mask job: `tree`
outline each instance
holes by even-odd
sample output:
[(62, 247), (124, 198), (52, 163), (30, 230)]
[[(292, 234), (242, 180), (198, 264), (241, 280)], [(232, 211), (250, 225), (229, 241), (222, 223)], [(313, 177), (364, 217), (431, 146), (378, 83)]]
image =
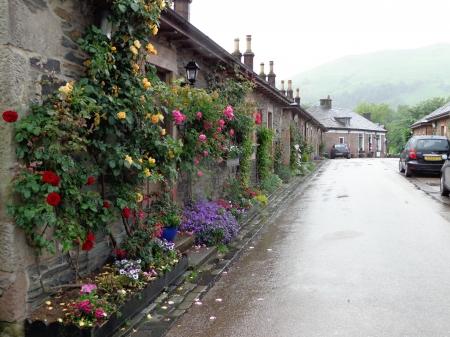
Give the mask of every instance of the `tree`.
[(362, 116), (364, 112), (365, 113), (370, 112), (371, 114), (371, 121), (375, 123), (379, 123), (381, 125), (385, 125), (391, 122), (395, 113), (395, 110), (391, 108), (389, 104), (385, 103), (382, 103), (378, 105), (374, 103), (370, 103), (362, 102), (353, 110)]

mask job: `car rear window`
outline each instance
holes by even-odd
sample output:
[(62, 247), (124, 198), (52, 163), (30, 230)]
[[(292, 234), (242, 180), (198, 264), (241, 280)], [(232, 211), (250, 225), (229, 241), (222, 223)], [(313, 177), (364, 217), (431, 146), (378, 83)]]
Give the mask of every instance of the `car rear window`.
[(449, 143), (447, 140), (443, 139), (419, 139), (417, 145), (417, 150), (428, 151), (426, 150), (432, 151), (430, 150), (437, 151), (448, 151), (449, 149)]
[(342, 150), (346, 148), (346, 146), (341, 144), (337, 145), (335, 145), (335, 148), (338, 149), (342, 149)]

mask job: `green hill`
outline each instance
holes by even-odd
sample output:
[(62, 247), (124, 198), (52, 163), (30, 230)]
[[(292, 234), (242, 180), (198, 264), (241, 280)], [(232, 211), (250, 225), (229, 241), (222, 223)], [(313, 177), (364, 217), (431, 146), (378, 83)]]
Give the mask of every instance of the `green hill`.
[(292, 76), (293, 89), (300, 88), (301, 103), (319, 104), (319, 99), (331, 96), (334, 107), (353, 109), (361, 102), (373, 103), (390, 103), (394, 109), (400, 104), (414, 105), (421, 101), (437, 97), (448, 97), (450, 93), (450, 44), (443, 43), (423, 48), (410, 50), (389, 50), (354, 56), (347, 56), (311, 70)]

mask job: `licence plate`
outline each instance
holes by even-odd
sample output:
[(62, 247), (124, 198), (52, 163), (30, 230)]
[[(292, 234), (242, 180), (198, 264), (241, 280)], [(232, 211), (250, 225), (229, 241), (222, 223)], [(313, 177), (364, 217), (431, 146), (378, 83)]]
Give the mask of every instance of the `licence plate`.
[(424, 159), (430, 161), (438, 161), (442, 160), (441, 156), (424, 156)]

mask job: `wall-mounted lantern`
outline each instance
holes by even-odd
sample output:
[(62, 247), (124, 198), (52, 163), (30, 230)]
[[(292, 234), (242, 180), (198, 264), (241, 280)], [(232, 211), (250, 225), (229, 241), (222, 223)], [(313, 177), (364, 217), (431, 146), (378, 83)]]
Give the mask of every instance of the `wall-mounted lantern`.
[(186, 77), (187, 81), (189, 81), (191, 86), (193, 87), (196, 85), (194, 85), (197, 80), (198, 76), (198, 71), (201, 70), (197, 63), (195, 61), (191, 61), (184, 67), (186, 70)]

